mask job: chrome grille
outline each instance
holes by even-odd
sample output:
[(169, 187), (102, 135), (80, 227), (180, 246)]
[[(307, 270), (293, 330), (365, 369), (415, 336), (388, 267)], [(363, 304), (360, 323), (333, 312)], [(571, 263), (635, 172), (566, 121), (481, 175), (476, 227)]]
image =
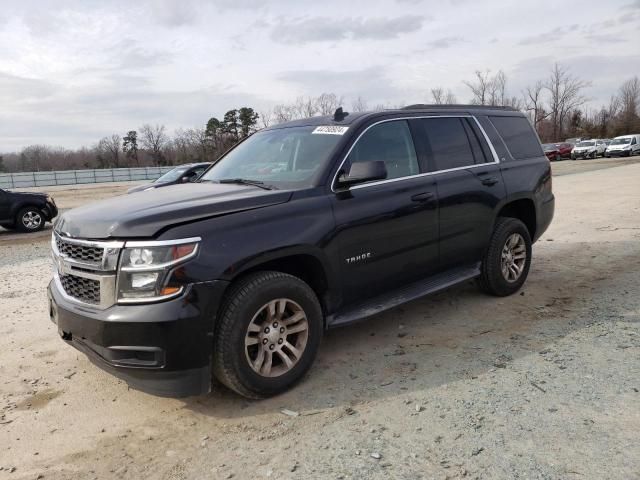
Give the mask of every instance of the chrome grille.
[(100, 302), (100, 281), (68, 274), (70, 275), (59, 275), (60, 282), (67, 295), (89, 304), (98, 305)]
[(103, 257), (104, 249), (98, 247), (75, 244), (75, 243), (68, 242), (59, 237), (56, 237), (56, 246), (61, 255), (78, 261), (85, 262), (95, 263), (97, 264), (101, 262)]

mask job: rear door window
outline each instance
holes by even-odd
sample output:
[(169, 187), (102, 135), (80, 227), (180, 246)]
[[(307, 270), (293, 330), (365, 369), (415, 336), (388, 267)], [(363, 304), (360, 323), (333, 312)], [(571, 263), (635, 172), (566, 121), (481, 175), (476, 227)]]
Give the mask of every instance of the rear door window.
[(515, 159), (524, 159), (544, 155), (537, 137), (530, 123), (525, 117), (517, 116), (490, 116), (489, 118), (504, 141), (511, 155)]
[[(471, 166), (477, 163), (485, 163), (484, 157), (478, 144), (475, 156), (469, 138), (469, 133), (474, 134), (465, 123), (465, 118), (438, 117), (432, 118), (418, 119), (418, 132), (424, 141), (430, 163), (431, 169), (436, 171)], [(479, 141), (475, 137), (475, 144)]]

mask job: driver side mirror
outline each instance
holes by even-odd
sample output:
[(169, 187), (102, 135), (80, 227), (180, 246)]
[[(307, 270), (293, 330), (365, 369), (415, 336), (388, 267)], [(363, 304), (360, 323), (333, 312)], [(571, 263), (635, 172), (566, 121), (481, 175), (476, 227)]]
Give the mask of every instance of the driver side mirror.
[(383, 180), (387, 178), (387, 171), (385, 163), (382, 161), (369, 161), (365, 162), (357, 162), (352, 164), (348, 173), (349, 174), (342, 174), (338, 179), (338, 186), (344, 188), (348, 188), (354, 185), (371, 181), (379, 180)]

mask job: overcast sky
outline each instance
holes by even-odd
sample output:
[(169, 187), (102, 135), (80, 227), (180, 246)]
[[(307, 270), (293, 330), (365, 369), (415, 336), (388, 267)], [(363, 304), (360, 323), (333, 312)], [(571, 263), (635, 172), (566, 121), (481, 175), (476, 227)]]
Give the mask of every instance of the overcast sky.
[(346, 97), (346, 111), (352, 99), (360, 95), (371, 105), (428, 102), (430, 87), (449, 87), (461, 102), (471, 98), (462, 80), (471, 78), (475, 70), (505, 71), (511, 95), (519, 95), (524, 86), (544, 77), (555, 60), (571, 68), (572, 72), (593, 84), (586, 92), (595, 107), (605, 102), (625, 79), (640, 73), (640, 0), (559, 1), (453, 0), (325, 0), (317, 2), (294, 0), (62, 1), (0, 0), (0, 151), (11, 151), (36, 142), (68, 147), (89, 146), (105, 135), (124, 133), (145, 123), (161, 123), (169, 128), (203, 126), (207, 119), (239, 106), (253, 106), (258, 112), (278, 103), (293, 101), (297, 96), (333, 92)]

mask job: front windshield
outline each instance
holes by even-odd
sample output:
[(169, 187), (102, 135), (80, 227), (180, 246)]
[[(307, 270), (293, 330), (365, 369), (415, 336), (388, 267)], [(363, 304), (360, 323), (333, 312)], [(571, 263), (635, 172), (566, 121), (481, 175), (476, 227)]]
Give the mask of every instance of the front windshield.
[(593, 141), (583, 141), (578, 143), (577, 147), (590, 147), (595, 146), (595, 142)]
[(611, 145), (625, 145), (630, 143), (631, 141), (631, 137), (627, 137), (625, 138), (618, 138), (614, 139), (611, 141)]
[(556, 145), (554, 144), (546, 144), (542, 145), (544, 150), (547, 151), (549, 151), (557, 149)]
[(178, 167), (171, 170), (163, 175), (157, 179), (154, 183), (163, 183), (172, 182), (177, 180), (189, 169), (184, 167)]
[(301, 126), (257, 132), (238, 145), (206, 172), (201, 181), (218, 181), (228, 179), (241, 179), (257, 181), (280, 188), (305, 188), (313, 185), (314, 176), (329, 159), (331, 153), (342, 136), (338, 134), (326, 134), (327, 130), (312, 126)]

